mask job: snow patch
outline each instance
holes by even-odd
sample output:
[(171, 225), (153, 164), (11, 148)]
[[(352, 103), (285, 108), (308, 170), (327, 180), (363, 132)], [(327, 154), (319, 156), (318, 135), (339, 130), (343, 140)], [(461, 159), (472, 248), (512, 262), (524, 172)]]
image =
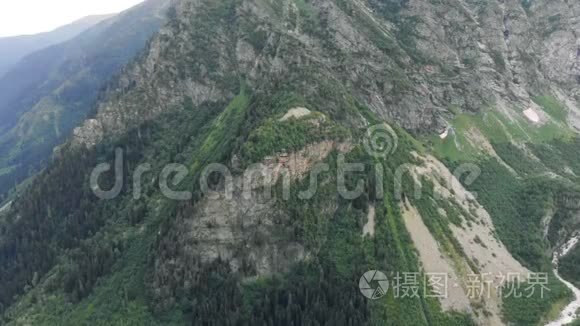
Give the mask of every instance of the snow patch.
[(523, 112), (527, 119), (534, 123), (539, 123), (540, 121), (540, 117), (538, 113), (532, 108), (529, 108)]

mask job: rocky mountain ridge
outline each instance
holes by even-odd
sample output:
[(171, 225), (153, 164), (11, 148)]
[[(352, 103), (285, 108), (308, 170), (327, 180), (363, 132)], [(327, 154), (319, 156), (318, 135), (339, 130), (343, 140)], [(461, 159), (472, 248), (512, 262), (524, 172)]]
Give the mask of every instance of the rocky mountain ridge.
[[(461, 112), (482, 112), (492, 107), (509, 117), (519, 115), (526, 109), (535, 106), (534, 97), (553, 93), (570, 111), (571, 123), (576, 125), (579, 69), (578, 40), (576, 33), (578, 5), (574, 3), (535, 1), (528, 10), (519, 0), (483, 2), (462, 2), (460, 6), (445, 2), (404, 1), (398, 15), (384, 13), (391, 8), (380, 2), (351, 2), (311, 1), (304, 9), (290, 3), (247, 2), (237, 11), (241, 18), (255, 21), (263, 43), (257, 48), (248, 42), (249, 35), (219, 31), (220, 35), (234, 44), (210, 44), (218, 49), (228, 46), (232, 49), (221, 63), (220, 71), (234, 67), (249, 80), (276, 79), (287, 74), (291, 66), (310, 67), (315, 64), (327, 76), (357, 90), (357, 97), (365, 102), (374, 112), (411, 130), (419, 132), (442, 130), (453, 115), (449, 108), (457, 108)], [(225, 95), (206, 75), (189, 76), (194, 85), (189, 86), (196, 104)], [(146, 63), (129, 75), (143, 71), (152, 77), (153, 67), (163, 64), (158, 56), (164, 37), (159, 36), (153, 45)], [(309, 26), (314, 16), (325, 24), (325, 40), (316, 34), (316, 26)], [(177, 9), (180, 13), (197, 11), (195, 2), (185, 2)], [(126, 124), (120, 118), (115, 126), (112, 121), (104, 122), (104, 129), (119, 130)], [(193, 49), (181, 48), (172, 55), (188, 57)], [(171, 30), (165, 30), (166, 35), (165, 39), (171, 39)], [(199, 64), (201, 72), (208, 69), (204, 64)], [(189, 21), (179, 21), (184, 27), (190, 25)], [(300, 49), (299, 57), (294, 56), (296, 49)]]
[[(551, 319), (550, 310), (569, 295), (551, 276), (549, 296), (516, 300), (500, 296), (503, 283), (488, 292), (489, 298), (467, 298), (469, 274), (504, 272), (525, 274), (550, 270), (551, 249), (567, 235), (558, 233), (574, 223), (574, 213), (557, 199), (578, 192), (577, 134), (578, 92), (578, 3), (567, 1), (427, 1), (259, 0), (237, 1), (182, 0), (173, 2), (168, 24), (155, 36), (139, 59), (127, 66), (104, 95), (94, 115), (75, 130), (72, 139), (59, 148), (54, 162), (5, 214), (6, 230), (0, 237), (0, 284), (16, 298), (4, 300), (7, 324), (86, 322), (160, 324), (212, 323), (333, 324), (456, 325), (540, 324)], [(296, 191), (267, 203), (243, 199), (238, 191), (233, 201), (212, 200), (197, 184), (206, 165), (219, 162), (231, 170), (239, 184), (245, 167), (307, 152), (310, 147), (326, 153), (315, 161), (328, 164), (328, 171), (321, 174), (317, 196), (304, 200)], [(434, 266), (444, 266), (455, 275), (454, 303), (427, 296), (400, 298), (391, 291), (383, 301), (365, 301), (355, 281), (366, 271), (429, 273)], [(141, 199), (132, 198), (132, 169), (146, 162), (154, 172), (173, 162), (185, 165), (192, 181), (174, 185), (191, 191), (192, 199), (181, 202), (168, 201), (157, 188), (158, 177), (147, 178)], [(89, 171), (98, 163), (113, 161), (116, 146), (126, 151), (124, 186), (129, 188), (113, 201), (98, 201), (87, 187)], [(375, 157), (364, 147), (369, 126), (392, 125), (396, 150), (387, 157)], [(336, 187), (341, 159), (364, 164), (366, 168), (345, 181), (351, 189), (362, 179), (363, 195), (353, 200), (340, 197)], [(470, 183), (453, 174), (465, 163), (477, 164), (482, 177)], [(428, 239), (438, 246), (438, 255), (426, 251), (412, 226), (418, 222)], [(390, 188), (380, 193), (375, 173), (383, 176), (384, 185), (401, 187), (402, 194)], [(295, 108), (304, 108), (313, 114), (285, 119)], [(224, 176), (213, 176), (213, 188), (223, 191)], [(310, 179), (292, 179), (295, 190), (307, 186)], [(349, 142), (348, 151), (324, 145)], [(64, 302), (73, 302), (64, 311), (50, 312)], [(43, 247), (50, 247), (50, 257), (39, 254)], [(422, 185), (422, 196), (413, 196), (417, 186)], [(555, 215), (545, 223), (549, 210)], [(371, 223), (373, 232), (363, 232)]]

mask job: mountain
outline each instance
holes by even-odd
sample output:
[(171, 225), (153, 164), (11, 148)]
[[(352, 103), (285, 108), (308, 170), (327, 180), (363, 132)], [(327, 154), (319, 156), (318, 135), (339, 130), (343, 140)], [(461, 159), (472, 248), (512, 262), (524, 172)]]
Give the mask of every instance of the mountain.
[(27, 55), (47, 47), (70, 40), (71, 39), (89, 28), (101, 22), (114, 16), (115, 15), (95, 15), (82, 18), (70, 24), (63, 26), (52, 31), (33, 35), (29, 35), (0, 38), (0, 76), (4, 75), (12, 67)]
[[(5, 325), (74, 325), (92, 323), (111, 325), (540, 325), (555, 319), (572, 294), (553, 272), (552, 254), (580, 230), (579, 52), (577, 32), (580, 3), (561, 0), (506, 1), (438, 0), (287, 0), (180, 0), (167, 11), (169, 19), (136, 60), (129, 63), (101, 94), (92, 113), (56, 151), (51, 163), (0, 212), (0, 300)], [(578, 247), (563, 264), (563, 274), (578, 283)]]
[(41, 168), (41, 162), (50, 157), (53, 148), (65, 139), (76, 125), (84, 119), (86, 115), (93, 107), (101, 90), (107, 86), (108, 81), (143, 49), (153, 34), (157, 32), (165, 20), (166, 1), (151, 0), (104, 21), (87, 30), (71, 40), (33, 53), (24, 58), (0, 79), (0, 194), (4, 193), (10, 188), (30, 175), (31, 171)]

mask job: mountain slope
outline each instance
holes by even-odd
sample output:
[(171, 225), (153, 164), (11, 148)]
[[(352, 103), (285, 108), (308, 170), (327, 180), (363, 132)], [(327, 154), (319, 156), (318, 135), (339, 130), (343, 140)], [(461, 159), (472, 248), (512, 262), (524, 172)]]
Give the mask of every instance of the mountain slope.
[[(570, 205), (578, 196), (578, 137), (574, 130), (576, 102), (574, 15), (579, 6), (565, 1), (535, 1), (528, 7), (517, 1), (284, 1), (177, 1), (168, 25), (159, 32), (139, 59), (128, 66), (99, 102), (96, 112), (74, 131), (74, 136), (61, 146), (53, 162), (3, 214), (4, 227), (0, 236), (0, 290), (6, 324), (76, 325), (91, 322), (106, 324), (316, 324), (459, 325), (538, 324), (550, 318), (550, 310), (568, 299), (566, 288), (550, 276), (546, 297), (503, 298), (501, 288), (512, 283), (497, 283), (481, 296), (468, 296), (470, 276), (483, 274), (549, 272), (551, 251), (577, 227), (578, 205)], [(380, 300), (368, 300), (358, 291), (360, 277), (369, 270), (383, 270), (393, 282), (398, 272), (417, 276), (418, 296), (402, 296), (393, 288)], [(122, 191), (114, 200), (98, 200), (89, 177), (97, 163), (113, 162), (118, 148), (124, 155)], [(171, 189), (192, 192), (181, 201), (169, 199), (159, 185), (163, 168), (172, 162), (186, 165), (189, 175)], [(449, 298), (440, 298), (425, 277), (441, 268), (451, 272), (457, 284)], [(560, 22), (554, 29), (562, 54), (542, 47), (552, 36), (523, 26), (537, 26), (556, 15)], [(270, 181), (244, 183), (244, 172), (258, 173), (288, 168), (288, 176), (276, 172)], [(208, 188), (198, 182), (210, 163), (222, 163), (232, 174), (210, 175)], [(377, 145), (367, 134), (378, 126), (386, 143)], [(344, 161), (363, 164), (341, 180)], [(311, 171), (318, 174), (318, 187), (313, 197), (303, 193), (312, 185)], [(139, 165), (147, 170), (137, 197), (136, 169)], [(101, 184), (112, 186), (117, 179), (110, 173), (102, 176)], [(339, 182), (348, 190), (360, 188), (359, 196), (345, 196)], [(479, 167), (480, 178), (461, 177)], [(262, 192), (273, 186), (272, 199)], [(561, 56), (574, 60), (561, 64)], [(287, 119), (298, 111), (304, 116)]]
[(56, 29), (50, 32), (42, 33), (34, 35), (30, 35), (0, 38), (0, 77), (10, 70), (16, 63), (29, 54), (50, 46), (67, 41), (71, 39), (89, 28), (101, 22), (114, 16), (115, 15), (95, 15), (82, 18), (72, 23)]
[(121, 71), (122, 67), (136, 56), (165, 21), (165, 12), (167, 2), (154, 0), (146, 2), (101, 23), (69, 41), (34, 53), (26, 57), (0, 80), (0, 172), (0, 195), (27, 177), (31, 171), (41, 167), (41, 162), (49, 157), (54, 146), (58, 145), (85, 116), (94, 106), (99, 94), (113, 76)]

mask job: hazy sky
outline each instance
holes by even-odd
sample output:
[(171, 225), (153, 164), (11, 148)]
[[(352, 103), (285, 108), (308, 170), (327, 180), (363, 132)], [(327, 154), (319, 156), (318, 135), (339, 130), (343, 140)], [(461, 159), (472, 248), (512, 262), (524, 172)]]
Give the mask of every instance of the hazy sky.
[(78, 19), (89, 15), (114, 13), (119, 12), (143, 1), (141, 0), (0, 0), (0, 37), (28, 34), (35, 34), (41, 32), (49, 31), (60, 26), (65, 25)]

